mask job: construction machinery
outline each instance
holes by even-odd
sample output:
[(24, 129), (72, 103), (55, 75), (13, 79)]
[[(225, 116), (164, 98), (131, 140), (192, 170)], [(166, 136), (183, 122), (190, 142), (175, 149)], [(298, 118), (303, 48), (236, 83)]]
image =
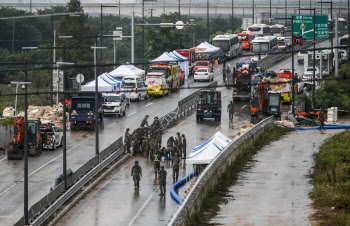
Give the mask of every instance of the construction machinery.
[[(9, 149), (7, 155), (8, 160), (19, 160), (23, 159), (24, 152), (25, 148), (24, 135), (24, 127), (25, 121), (23, 117), (16, 117), (14, 120), (14, 130), (12, 140), (9, 145)], [(31, 156), (36, 156), (41, 154), (42, 150), (42, 139), (40, 133), (40, 127), (41, 123), (40, 119), (29, 119), (27, 123), (28, 123), (28, 154)]]
[(276, 118), (281, 119), (282, 109), (282, 97), (279, 92), (269, 91), (267, 85), (260, 79), (260, 81), (258, 77), (252, 79), (252, 84), (250, 104), (251, 104), (250, 110), (251, 114), (251, 123), (255, 123), (261, 120), (266, 116), (270, 116), (272, 115)]
[(202, 121), (204, 117), (205, 118), (214, 118), (216, 122), (217, 121), (221, 121), (221, 92), (216, 90), (201, 90), (199, 95), (199, 99), (197, 105), (197, 121)]
[[(233, 70), (233, 101), (249, 100), (250, 98), (250, 85), (252, 77), (255, 73), (259, 73), (260, 69), (255, 63), (237, 63), (235, 68)], [(230, 77), (226, 79), (229, 81)]]

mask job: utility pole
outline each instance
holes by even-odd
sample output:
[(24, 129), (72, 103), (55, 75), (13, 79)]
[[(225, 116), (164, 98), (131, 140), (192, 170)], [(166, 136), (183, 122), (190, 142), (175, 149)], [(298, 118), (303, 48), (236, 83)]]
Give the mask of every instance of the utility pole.
[[(142, 26), (142, 62), (144, 62), (144, 56), (145, 40), (145, 28), (146, 27)], [(142, 19), (144, 22), (144, 1), (146, 0), (142, 0)], [(142, 68), (143, 70), (145, 69), (144, 64), (142, 64)]]
[[(270, 0), (270, 5), (269, 18), (272, 18), (272, 5), (271, 7), (272, 0)], [(299, 1), (300, 1), (301, 0), (299, 0)]]
[(207, 0), (207, 28), (208, 38), (208, 42), (210, 42), (210, 38), (209, 27), (209, 0)]
[(254, 0), (252, 0), (252, 24), (254, 24)]
[(232, 35), (234, 32), (234, 0), (232, 0), (232, 18), (231, 22), (232, 30)]
[[(335, 50), (335, 76), (338, 76), (339, 68), (339, 63), (338, 52), (338, 48), (337, 48)], [(339, 46), (338, 33), (338, 15), (335, 15), (335, 32), (336, 46), (338, 47)]]
[[(178, 49), (181, 49), (181, 37), (180, 39), (181, 36), (180, 29), (178, 29)], [(178, 21), (182, 20), (181, 19), (180, 10), (180, 1), (182, 0), (179, 0), (178, 3)]]
[[(50, 17), (51, 21), (51, 47), (52, 47), (51, 50), (51, 67), (53, 67), (54, 59), (54, 36), (53, 22), (53, 18), (52, 16)], [(52, 94), (53, 86), (53, 68), (51, 68), (50, 73), (50, 105), (52, 108), (53, 104), (53, 98)]]
[(134, 43), (135, 45), (134, 40), (134, 11), (132, 12), (131, 25), (131, 37), (132, 35), (131, 40), (131, 62), (133, 65), (134, 61)]
[[(27, 85), (26, 83), (25, 86), (25, 106), (24, 111), (25, 109), (24, 130), (24, 209), (25, 225), (29, 225), (28, 208), (28, 112), (27, 89)], [(27, 83), (28, 75), (27, 60), (25, 60), (26, 69), (25, 74), (25, 82)]]
[[(287, 18), (287, 0), (285, 0), (285, 18)], [(285, 20), (285, 27), (287, 27), (287, 20)], [(293, 40), (292, 39), (292, 41), (293, 41)]]

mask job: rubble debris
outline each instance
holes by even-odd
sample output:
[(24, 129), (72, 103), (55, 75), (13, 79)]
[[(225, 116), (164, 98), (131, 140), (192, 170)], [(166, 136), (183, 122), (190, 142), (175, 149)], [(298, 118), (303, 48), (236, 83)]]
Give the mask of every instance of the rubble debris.
[(241, 127), (240, 132), (239, 132), (236, 134), (232, 136), (229, 136), (230, 138), (235, 139), (241, 135), (255, 125), (253, 124), (248, 124), (250, 125), (245, 125)]

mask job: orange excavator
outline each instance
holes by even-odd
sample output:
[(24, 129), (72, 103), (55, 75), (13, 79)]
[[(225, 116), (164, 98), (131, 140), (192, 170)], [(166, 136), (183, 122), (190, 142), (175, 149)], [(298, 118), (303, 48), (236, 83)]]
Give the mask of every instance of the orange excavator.
[[(24, 143), (24, 129), (25, 121), (23, 117), (16, 117), (14, 120), (14, 131), (11, 143), (9, 145), (9, 149), (7, 155), (8, 160), (19, 160), (23, 159), (24, 152), (25, 148)], [(40, 135), (40, 123), (41, 125), (40, 119), (28, 119), (28, 152), (30, 156), (36, 156), (41, 154), (42, 150), (42, 139)]]
[(273, 115), (276, 119), (277, 118), (281, 119), (282, 109), (282, 98), (280, 94), (281, 93), (268, 91), (268, 89), (265, 83), (261, 80), (259, 82), (256, 86), (252, 85), (251, 96), (250, 105), (251, 103), (251, 109), (250, 107), (251, 115), (251, 123), (256, 123), (255, 119), (258, 121), (262, 120), (265, 116), (269, 116)]

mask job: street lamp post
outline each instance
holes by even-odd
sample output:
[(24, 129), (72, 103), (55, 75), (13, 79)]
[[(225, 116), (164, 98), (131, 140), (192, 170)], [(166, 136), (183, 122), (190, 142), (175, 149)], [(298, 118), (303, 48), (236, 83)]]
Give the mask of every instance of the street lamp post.
[[(94, 64), (95, 88), (95, 152), (96, 156), (99, 156), (99, 116), (99, 108), (98, 103), (99, 99), (98, 92), (98, 82), (96, 66), (97, 59), (97, 49), (101, 49), (99, 50), (103, 51), (101, 50), (107, 48), (105, 47), (97, 47), (97, 42), (96, 42), (94, 47), (92, 47), (90, 48), (94, 50)], [(99, 163), (99, 159), (98, 157), (98, 161)]]
[(209, 0), (207, 0), (207, 28), (208, 38), (208, 42), (210, 42), (210, 38), (209, 27)]
[(234, 32), (234, 0), (232, 0), (232, 19), (231, 23), (232, 29), (232, 35)]
[[(178, 49), (181, 49), (181, 41), (180, 37), (181, 33), (180, 34), (180, 29), (178, 29)], [(178, 3), (178, 21), (182, 20), (181, 19), (180, 10), (180, 1), (182, 0), (179, 0)]]

